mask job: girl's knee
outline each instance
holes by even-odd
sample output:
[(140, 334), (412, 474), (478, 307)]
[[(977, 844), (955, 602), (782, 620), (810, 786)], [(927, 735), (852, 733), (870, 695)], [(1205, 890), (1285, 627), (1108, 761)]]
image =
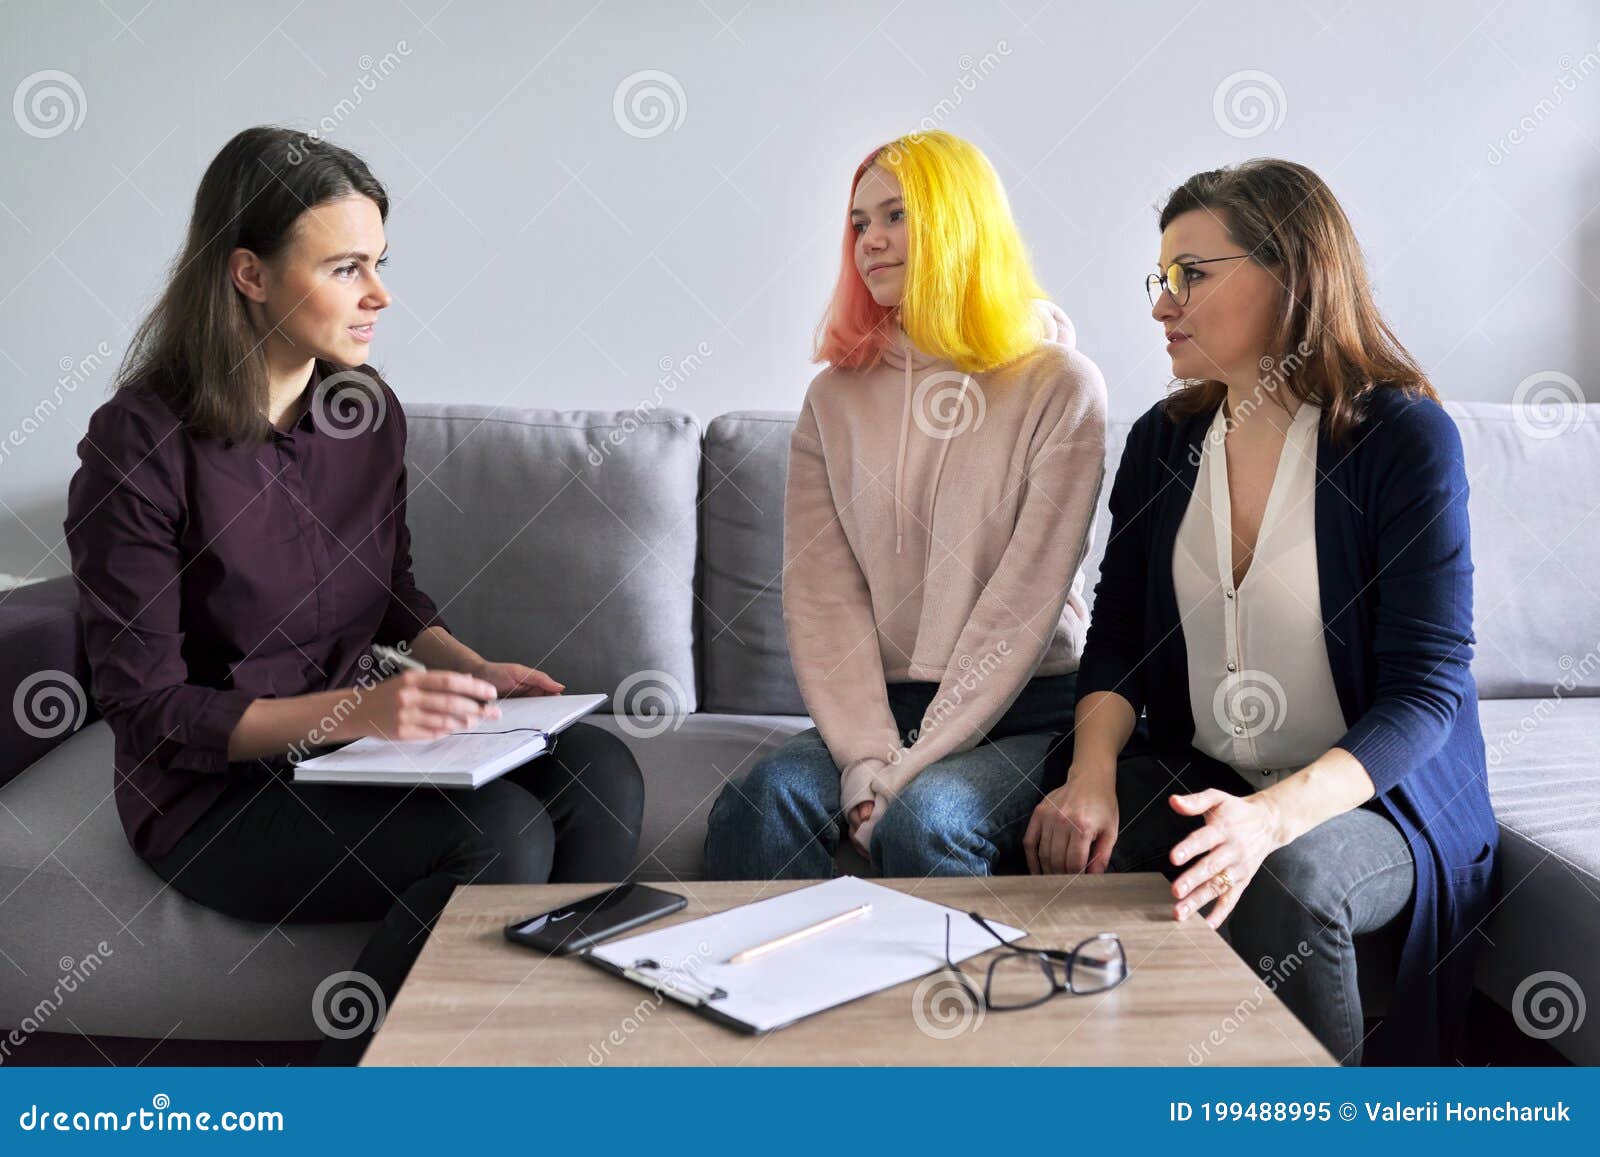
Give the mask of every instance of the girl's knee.
[(966, 814), (957, 801), (946, 799), (925, 799), (910, 794), (890, 801), (874, 828), (871, 845), (872, 861), (889, 877), (988, 874), (989, 864), (978, 845), (984, 842), (976, 829), (977, 818)]

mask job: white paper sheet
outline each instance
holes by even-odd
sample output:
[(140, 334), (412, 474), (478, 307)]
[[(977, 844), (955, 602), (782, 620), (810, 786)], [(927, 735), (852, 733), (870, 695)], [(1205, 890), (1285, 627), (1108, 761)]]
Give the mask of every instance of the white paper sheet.
[[(720, 986), (728, 995), (711, 1002), (714, 1008), (763, 1032), (842, 1003), (927, 974), (944, 966), (945, 916), (950, 913), (951, 959), (958, 962), (999, 945), (965, 913), (855, 877), (843, 877), (667, 928), (597, 945), (591, 954), (620, 967), (632, 968), (641, 960), (654, 960), (659, 967), (643, 970), (687, 991)], [(866, 915), (738, 965), (725, 963), (735, 953), (863, 904), (873, 905)], [(1026, 936), (1025, 930), (989, 921), (1008, 942)]]
[(509, 698), (498, 701), (502, 717), (435, 740), (401, 742), (368, 737), (296, 766), (296, 782), (364, 783), (382, 785), (433, 783), (440, 786), (475, 787), (545, 751), (546, 741), (539, 732), (554, 733), (597, 708), (607, 696), (590, 694)]

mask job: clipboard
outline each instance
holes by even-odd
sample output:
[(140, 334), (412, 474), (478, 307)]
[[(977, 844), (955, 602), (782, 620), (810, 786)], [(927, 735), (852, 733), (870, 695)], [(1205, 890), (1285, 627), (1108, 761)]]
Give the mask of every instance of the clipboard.
[[(674, 1001), (727, 1028), (748, 1035), (765, 1033), (945, 968), (945, 915), (950, 915), (950, 957), (956, 963), (997, 947), (995, 940), (964, 912), (849, 875), (665, 928), (596, 945), (580, 954), (579, 959)], [(733, 953), (863, 904), (872, 905), (867, 915), (741, 964), (727, 963)], [(1026, 930), (990, 922), (1008, 942), (1024, 937)]]

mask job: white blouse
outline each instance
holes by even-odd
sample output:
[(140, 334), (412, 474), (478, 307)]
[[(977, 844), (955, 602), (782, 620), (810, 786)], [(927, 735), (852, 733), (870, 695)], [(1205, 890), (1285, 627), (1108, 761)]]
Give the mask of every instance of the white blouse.
[(1188, 684), (1197, 749), (1233, 767), (1254, 789), (1268, 786), (1324, 754), (1347, 730), (1332, 677), (1323, 632), (1316, 547), (1314, 498), (1319, 408), (1302, 402), (1291, 424), (1270, 490), (1252, 561), (1242, 583), (1234, 589), (1231, 510), (1225, 447), (1226, 407), (1220, 407), (1205, 439), (1193, 493), (1177, 535), (1173, 556), (1173, 579), (1187, 653)]

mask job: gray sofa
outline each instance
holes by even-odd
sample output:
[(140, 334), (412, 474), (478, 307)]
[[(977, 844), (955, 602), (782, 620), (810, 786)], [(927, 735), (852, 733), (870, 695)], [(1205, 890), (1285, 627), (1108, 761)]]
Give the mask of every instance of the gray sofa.
[[(681, 412), (603, 414), (497, 410), (464, 404), (409, 408), (413, 535), (418, 578), (457, 633), (483, 652), (537, 663), (577, 690), (611, 691), (614, 714), (598, 717), (632, 746), (648, 778), (640, 870), (643, 879), (690, 881), (701, 875), (705, 815), (721, 787), (808, 723), (787, 659), (780, 608), (781, 512), (791, 414), (738, 412), (714, 419), (704, 433)], [(165, 886), (126, 846), (111, 797), (112, 742), (105, 723), (70, 701), (73, 685), (88, 688), (69, 578), (9, 592), (0, 603), (0, 689), (14, 704), (0, 751), (0, 1026), (96, 1035), (227, 1040), (314, 1040), (310, 993), (325, 976), (350, 966), (369, 925), (252, 925), (206, 911)], [(1545, 438), (1508, 405), (1454, 405), (1472, 479), (1479, 683), (1495, 804), (1503, 827), (1503, 896), (1483, 934), (1479, 987), (1508, 1010), (1521, 992), (1524, 1022), (1537, 1033), (1561, 1007), (1549, 984), (1577, 999), (1600, 998), (1600, 546), (1600, 411), (1559, 436)], [(1549, 1040), (1574, 1061), (1600, 1063), (1600, 1015)], [(66, 683), (68, 718), (50, 716), (42, 693)], [(1088, 588), (1109, 528), (1102, 497)], [(1128, 425), (1112, 427), (1108, 467), (1114, 469)], [(95, 967), (62, 995), (59, 979), (88, 969)]]

